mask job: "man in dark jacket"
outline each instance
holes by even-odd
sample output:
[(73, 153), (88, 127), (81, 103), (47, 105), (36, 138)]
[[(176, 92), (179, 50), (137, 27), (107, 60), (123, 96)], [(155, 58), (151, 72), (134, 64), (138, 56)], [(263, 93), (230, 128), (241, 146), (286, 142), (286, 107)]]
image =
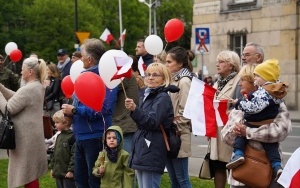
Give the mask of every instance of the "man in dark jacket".
[(148, 67), (149, 64), (153, 63), (153, 56), (147, 52), (145, 48), (144, 43), (145, 40), (143, 39), (139, 39), (137, 42), (137, 44), (135, 49), (137, 58), (140, 59), (138, 58), (142, 57), (144, 62), (147, 67)]
[(58, 61), (57, 65), (58, 69), (61, 74), (61, 79), (62, 79), (66, 76), (70, 74), (70, 70), (72, 63), (70, 57), (68, 55), (66, 50), (64, 49), (59, 49), (57, 53), (57, 57)]

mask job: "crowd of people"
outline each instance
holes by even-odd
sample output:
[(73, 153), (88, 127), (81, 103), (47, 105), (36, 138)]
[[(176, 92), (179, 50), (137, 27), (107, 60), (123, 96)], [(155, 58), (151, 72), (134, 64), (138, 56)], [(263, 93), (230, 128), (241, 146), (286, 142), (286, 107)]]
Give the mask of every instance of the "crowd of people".
[[(195, 74), (191, 62), (195, 56), (192, 51), (176, 46), (158, 56), (153, 56), (146, 52), (143, 39), (137, 40), (136, 55), (129, 55), (133, 60), (132, 71), (133, 77), (123, 79), (122, 84), (113, 89), (106, 88), (106, 94), (101, 112), (97, 112), (84, 104), (73, 94), (71, 102), (65, 103), (60, 85), (63, 78), (70, 74), (71, 64), (80, 59), (83, 63), (84, 72), (92, 72), (99, 75), (98, 62), (106, 50), (100, 39), (87, 39), (81, 46), (79, 51), (73, 52), (71, 59), (65, 49), (59, 49), (57, 55), (58, 63), (47, 62), (33, 54), (23, 61), (21, 82), (13, 72), (3, 66), (3, 56), (0, 55), (0, 111), (8, 109), (16, 126), (16, 149), (9, 150), (8, 187), (16, 187), (35, 188), (39, 187), (39, 178), (46, 173), (49, 168), (58, 188), (119, 187), (129, 187), (136, 186), (136, 180), (140, 188), (160, 188), (161, 177), (166, 168), (170, 178), (172, 188), (191, 188), (188, 165), (191, 154), (191, 143), (192, 129), (191, 120), (184, 117), (183, 114), (193, 77), (203, 77)], [(286, 93), (285, 89), (287, 85), (279, 82), (280, 70), (279, 62), (275, 59), (264, 60), (263, 46), (252, 42), (245, 45), (241, 58), (236, 52), (228, 50), (221, 51), (216, 58), (216, 66), (217, 78), (205, 74), (203, 81), (217, 90), (215, 99), (233, 99), (227, 108), (229, 120), (224, 127), (217, 127), (217, 138), (209, 138), (211, 167), (215, 188), (225, 188), (227, 182), (233, 187), (249, 187), (234, 179), (231, 174), (232, 170), (245, 162), (244, 149), (247, 144), (257, 149), (265, 150), (272, 165), (274, 175), (272, 185), (276, 187), (276, 181), (282, 173), (281, 151), (279, 142), (283, 141), (291, 130), (291, 122), (283, 98)], [(180, 132), (181, 146), (177, 158), (167, 158), (167, 150), (161, 130), (161, 126), (167, 133), (174, 122)], [(51, 139), (51, 148), (53, 152), (48, 166), (42, 122), (43, 109), (50, 112), (57, 132)], [(137, 63), (141, 57), (147, 67), (144, 78), (140, 74)], [(274, 87), (280, 91), (274, 91)]]

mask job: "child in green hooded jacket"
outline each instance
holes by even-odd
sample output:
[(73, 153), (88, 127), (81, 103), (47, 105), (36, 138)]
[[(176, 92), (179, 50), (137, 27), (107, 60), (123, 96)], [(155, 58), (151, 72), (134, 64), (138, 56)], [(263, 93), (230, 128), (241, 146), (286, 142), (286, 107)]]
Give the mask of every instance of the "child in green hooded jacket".
[(123, 149), (123, 134), (122, 129), (118, 126), (112, 126), (107, 129), (104, 135), (104, 150), (100, 152), (98, 158), (95, 163), (93, 170), (93, 174), (97, 177), (101, 177), (101, 188), (112, 188), (110, 187), (119, 188), (132, 188), (133, 184), (134, 174), (134, 170), (128, 167), (129, 153)]

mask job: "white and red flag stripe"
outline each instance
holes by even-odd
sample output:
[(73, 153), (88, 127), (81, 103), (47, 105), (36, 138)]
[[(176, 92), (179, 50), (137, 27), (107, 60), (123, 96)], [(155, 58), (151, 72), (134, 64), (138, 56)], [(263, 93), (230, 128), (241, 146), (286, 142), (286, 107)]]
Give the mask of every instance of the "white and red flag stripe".
[(192, 81), (187, 100), (184, 111), (183, 116), (189, 119), (191, 119), (193, 135), (197, 135), (211, 137), (217, 137), (217, 125), (222, 126), (226, 123), (228, 118), (226, 113), (227, 107), (227, 102), (222, 100), (214, 100), (214, 97), (217, 90), (200, 80), (194, 77)]
[(121, 39), (123, 41), (123, 45), (124, 45), (126, 36), (126, 30), (125, 28), (121, 35), (119, 39), (118, 40), (118, 44), (122, 43), (121, 42)]
[(105, 28), (104, 32), (101, 34), (100, 39), (104, 41), (108, 44), (110, 44), (110, 42), (115, 38), (113, 36), (107, 28)]
[(117, 72), (115, 73), (111, 79), (111, 81), (116, 79), (131, 78), (132, 76), (132, 72), (131, 68), (133, 61), (134, 60), (130, 57), (129, 56), (125, 57), (114, 57), (115, 62), (117, 67)]
[(287, 162), (280, 177), (277, 181), (280, 184), (285, 188), (299, 188), (300, 186), (300, 146), (292, 155)]
[(140, 73), (140, 74), (143, 78), (145, 76), (146, 66), (141, 56), (140, 57), (138, 61), (138, 69)]
[(216, 117), (217, 125), (219, 126), (223, 126), (227, 123), (228, 119), (227, 109), (228, 105), (228, 100), (226, 99), (222, 99), (224, 100), (214, 100), (214, 106)]

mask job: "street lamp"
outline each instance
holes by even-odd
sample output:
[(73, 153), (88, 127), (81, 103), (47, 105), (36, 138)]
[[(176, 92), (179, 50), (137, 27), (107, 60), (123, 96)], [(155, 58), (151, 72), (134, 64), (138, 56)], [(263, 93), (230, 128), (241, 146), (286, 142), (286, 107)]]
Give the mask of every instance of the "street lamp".
[(78, 1), (76, 0), (74, 0), (75, 13), (74, 16), (75, 20), (74, 21), (75, 37), (75, 45), (78, 44), (79, 44), (79, 42), (76, 36), (76, 32), (78, 31)]
[(151, 35), (151, 17), (152, 13), (151, 15), (152, 7), (157, 1), (158, 0), (155, 0), (152, 4), (152, 0), (149, 0), (149, 3), (148, 3), (144, 0), (139, 0), (140, 3), (143, 3), (147, 5), (149, 9), (149, 35)]

